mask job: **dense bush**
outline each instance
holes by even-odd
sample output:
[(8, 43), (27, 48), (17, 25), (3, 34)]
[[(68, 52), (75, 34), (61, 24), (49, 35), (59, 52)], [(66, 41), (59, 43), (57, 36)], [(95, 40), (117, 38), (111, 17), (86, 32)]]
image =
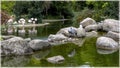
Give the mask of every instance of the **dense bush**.
[(7, 22), (10, 17), (8, 14), (2, 11), (1, 12), (1, 17), (2, 15), (1, 20), (1, 24), (3, 24), (7, 23)]
[[(119, 4), (118, 6), (119, 2), (117, 1), (82, 1), (84, 2), (79, 1), (75, 3), (77, 4), (75, 5), (73, 5), (77, 8), (74, 13), (75, 15), (73, 19), (73, 23), (74, 21), (73, 25), (75, 26), (85, 18), (87, 17), (91, 17), (92, 18), (98, 22), (105, 19), (110, 18), (117, 19), (118, 21), (119, 15)], [(82, 7), (84, 4), (84, 8)], [(79, 4), (79, 6), (75, 6), (78, 5)]]
[(41, 19), (52, 19), (50, 18), (55, 19), (59, 19), (66, 18), (68, 19), (73, 18), (74, 24), (78, 23), (82, 20), (87, 17), (90, 17), (96, 20), (96, 21), (100, 21), (105, 19), (108, 18), (118, 19), (119, 15), (118, 17), (119, 11), (119, 4), (118, 6), (119, 2), (117, 1), (2, 1), (1, 6), (2, 11), (6, 12), (11, 15), (11, 14), (14, 15), (15, 13), (17, 21), (20, 17), (25, 18), (37, 17), (39, 22), (41, 22)]
[(42, 18), (41, 12), (43, 11), (43, 2), (41, 1), (17, 1), (14, 7), (14, 12), (16, 16), (16, 18), (17, 20), (22, 17), (23, 18), (33, 18), (31, 17), (36, 18), (37, 18), (40, 23)]
[(13, 14), (13, 7), (15, 4), (15, 2), (13, 1), (1, 1), (1, 10), (9, 14), (9, 15)]
[(52, 18), (57, 18), (55, 17), (60, 18), (72, 18), (73, 16), (73, 14), (71, 6), (70, 7), (71, 2), (63, 1), (52, 1), (50, 4), (50, 6), (47, 12), (47, 16), (45, 13), (45, 11), (42, 12), (44, 16), (44, 18), (46, 18), (50, 16), (54, 17)]

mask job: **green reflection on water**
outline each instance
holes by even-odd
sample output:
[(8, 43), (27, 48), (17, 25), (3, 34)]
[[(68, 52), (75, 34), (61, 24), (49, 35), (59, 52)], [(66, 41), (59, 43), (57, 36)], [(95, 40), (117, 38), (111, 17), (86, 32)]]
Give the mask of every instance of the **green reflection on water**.
[[(104, 54), (98, 54), (96, 48), (95, 43), (96, 45), (96, 39), (98, 38), (86, 38), (86, 39), (83, 45), (81, 46), (83, 47), (78, 47), (78, 46), (72, 43), (62, 44), (63, 45), (54, 46), (50, 49), (50, 53), (44, 58), (40, 60), (37, 60), (35, 59), (31, 62), (26, 65), (27, 66), (40, 66), (45, 67), (60, 66), (66, 67), (69, 66), (75, 66), (77, 67), (82, 65), (86, 65), (86, 63), (87, 62), (88, 62), (87, 65), (88, 64), (93, 67), (108, 67), (106, 66), (111, 67), (109, 66), (114, 67), (118, 67), (119, 65), (119, 54), (118, 56), (119, 52), (118, 51), (112, 54), (108, 54), (102, 55)], [(57, 55), (62, 55), (65, 59), (64, 63), (60, 64), (52, 64), (48, 62), (47, 62), (45, 58), (52, 57), (50, 56), (55, 56)], [(68, 55), (74, 48), (76, 51), (75, 55), (73, 56), (75, 57), (68, 57)], [(33, 59), (31, 58), (30, 58), (31, 60)]]

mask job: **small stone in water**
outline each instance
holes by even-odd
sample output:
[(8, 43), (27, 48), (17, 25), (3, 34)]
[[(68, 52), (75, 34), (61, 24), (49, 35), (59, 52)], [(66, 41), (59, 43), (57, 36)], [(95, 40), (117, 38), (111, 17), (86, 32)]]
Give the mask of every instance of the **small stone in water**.
[(58, 64), (63, 63), (64, 59), (65, 60), (63, 56), (59, 55), (57, 56), (55, 56), (47, 58), (47, 61), (54, 64)]

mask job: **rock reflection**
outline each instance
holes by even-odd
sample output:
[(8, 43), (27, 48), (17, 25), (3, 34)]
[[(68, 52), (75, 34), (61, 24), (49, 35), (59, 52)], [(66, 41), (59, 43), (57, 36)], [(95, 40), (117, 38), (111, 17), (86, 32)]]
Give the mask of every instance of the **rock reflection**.
[(43, 58), (48, 55), (50, 51), (48, 50), (42, 50), (44, 51), (40, 51), (32, 55), (32, 57), (33, 57), (38, 60), (42, 59)]
[(74, 48), (68, 55), (68, 57), (73, 57), (74, 56), (76, 52)]
[(111, 54), (117, 51), (118, 50), (109, 50), (97, 49), (97, 52), (100, 54)]
[(78, 38), (80, 39), (77, 39), (73, 41), (72, 42), (80, 47), (82, 46), (82, 45), (85, 41), (86, 40), (82, 38)]
[(29, 58), (24, 56), (20, 56), (12, 57), (11, 58), (6, 56), (7, 57), (2, 58), (1, 66), (4, 67), (19, 67), (17, 66), (21, 67), (25, 66), (28, 62), (29, 64)]

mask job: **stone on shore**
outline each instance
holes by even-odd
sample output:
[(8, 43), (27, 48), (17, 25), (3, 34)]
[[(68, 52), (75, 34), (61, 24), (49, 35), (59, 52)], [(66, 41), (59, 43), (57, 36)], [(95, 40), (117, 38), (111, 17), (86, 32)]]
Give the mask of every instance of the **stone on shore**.
[(110, 19), (105, 19), (103, 22), (103, 30), (107, 31), (111, 31), (119, 33), (120, 28), (119, 25), (119, 21), (118, 20)]
[(93, 25), (89, 25), (85, 27), (85, 31), (87, 32), (92, 31), (97, 31), (98, 27), (99, 26), (95, 24)]
[(20, 37), (15, 37), (5, 40), (1, 41), (1, 47), (2, 53), (0, 54), (5, 55), (22, 55), (31, 54), (32, 53), (32, 49), (29, 47), (27, 43), (29, 43), (27, 41)]
[(69, 31), (71, 28), (75, 31), (73, 32), (76, 32), (77, 28), (73, 27), (65, 27), (67, 28), (63, 28), (58, 31), (57, 34), (62, 34), (68, 37), (73, 36), (74, 36), (75, 33), (72, 35), (71, 34)]
[(55, 34), (57, 35), (50, 34), (48, 38), (49, 41), (61, 41), (67, 39), (67, 37), (62, 34)]
[(120, 40), (119, 36), (120, 38), (120, 34), (115, 32), (109, 31), (106, 35), (106, 36), (111, 38), (117, 41), (119, 41)]
[(97, 37), (98, 35), (99, 34), (95, 31), (90, 31), (92, 32), (86, 32), (86, 37)]
[(85, 29), (84, 30), (81, 24), (80, 26), (77, 30), (77, 37), (85, 37), (86, 34)]
[(45, 40), (43, 40), (35, 39), (31, 41), (27, 44), (34, 50), (40, 50), (44, 48), (46, 48), (50, 46), (49, 42)]
[(96, 21), (94, 19), (87, 17), (89, 18), (84, 19), (81, 23), (80, 21), (80, 25), (84, 26), (82, 27), (87, 27), (85, 26), (96, 24)]

